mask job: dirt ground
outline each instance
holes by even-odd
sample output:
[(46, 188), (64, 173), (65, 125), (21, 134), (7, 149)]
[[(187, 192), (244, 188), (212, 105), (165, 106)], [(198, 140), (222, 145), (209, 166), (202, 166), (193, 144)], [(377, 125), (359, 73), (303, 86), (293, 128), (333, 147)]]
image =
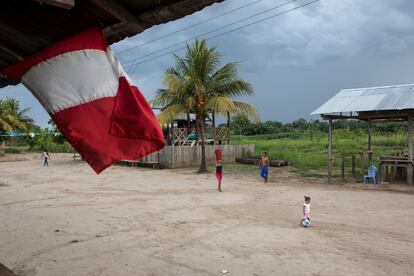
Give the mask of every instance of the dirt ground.
[[(226, 275), (414, 275), (414, 189), (407, 187), (397, 187), (356, 184), (326, 184), (325, 180), (297, 177), (287, 168), (271, 169), (271, 182), (265, 185), (256, 176), (245, 173), (224, 174), (223, 193), (217, 192), (214, 174), (198, 175), (191, 170), (158, 170), (115, 166), (96, 176), (83, 161), (71, 161), (69, 155), (53, 155), (49, 167), (42, 167), (40, 157), (34, 154), (17, 157), (11, 156), (0, 158), (0, 262), (20, 275), (221, 275), (227, 271)], [(304, 194), (312, 197), (312, 227), (304, 228), (299, 225)]]

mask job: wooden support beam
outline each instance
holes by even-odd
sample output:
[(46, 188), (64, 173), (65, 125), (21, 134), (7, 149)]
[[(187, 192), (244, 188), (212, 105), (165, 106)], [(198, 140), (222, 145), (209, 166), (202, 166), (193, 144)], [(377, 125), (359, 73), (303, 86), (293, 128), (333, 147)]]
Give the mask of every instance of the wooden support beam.
[[(205, 7), (212, 4), (224, 1), (225, 0), (200, 0), (196, 1), (192, 0), (182, 0), (180, 1), (170, 1), (174, 3), (141, 13), (135, 18), (138, 23), (145, 29), (151, 27), (151, 26), (169, 22), (171, 18), (178, 19), (195, 12), (200, 10)], [(120, 23), (116, 23), (103, 29), (103, 32), (109, 43), (117, 42), (126, 35), (122, 33), (126, 31), (126, 26), (121, 21)], [(136, 33), (131, 33), (132, 36), (140, 32), (134, 32)]]
[(355, 166), (355, 154), (352, 154), (352, 165), (351, 163), (352, 171), (352, 175), (355, 179), (356, 175)]
[(230, 144), (230, 137), (231, 133), (230, 129), (231, 125), (231, 117), (230, 112), (227, 111), (227, 121), (228, 137), (227, 144)]
[(372, 146), (371, 141), (372, 143), (371, 131), (371, 127), (372, 125), (371, 120), (368, 120), (368, 151), (371, 151), (372, 150)]
[(212, 134), (213, 142), (214, 146), (216, 144), (215, 139), (216, 141), (215, 137), (216, 139), (216, 133), (215, 118), (215, 113), (216, 112), (212, 111)]
[(368, 151), (370, 151), (371, 153), (369, 154), (368, 155), (368, 166), (370, 166), (372, 161), (372, 137), (371, 132), (372, 123), (370, 119), (368, 121)]
[(19, 61), (23, 60), (23, 57), (15, 51), (11, 49), (11, 48), (4, 45), (0, 43), (0, 50), (4, 51), (5, 52), (11, 56), (15, 59)]
[(45, 4), (54, 6), (66, 9), (72, 9), (75, 5), (75, 0), (34, 0), (40, 3), (44, 3)]
[(167, 145), (171, 145), (171, 141), (170, 130), (170, 123), (168, 122), (166, 127)]
[(392, 121), (407, 120), (407, 116), (414, 116), (414, 112), (413, 108), (408, 110), (402, 110), (400, 111), (392, 110), (372, 111), (360, 112), (356, 115), (351, 115), (353, 114), (348, 115), (328, 114), (322, 114), (320, 115), (323, 120), (327, 120), (332, 119), (332, 120), (347, 119), (354, 119), (366, 121)]
[(333, 115), (321, 114), (321, 118), (324, 120), (333, 120), (337, 119), (335, 120), (346, 119), (359, 119), (359, 117), (357, 116), (340, 115)]
[(360, 175), (362, 180), (364, 179), (365, 171), (365, 162), (364, 158), (365, 156), (364, 152), (360, 152), (360, 159), (361, 159), (360, 163), (361, 161), (360, 166)]
[(187, 131), (187, 135), (190, 135), (190, 113), (187, 112), (187, 119), (186, 117), (187, 121), (187, 129), (186, 127)]
[(332, 127), (332, 119), (329, 119), (328, 137), (328, 180), (330, 183), (332, 176), (333, 163), (332, 146), (332, 134), (333, 136)]
[(413, 136), (413, 116), (408, 116), (408, 121), (407, 119), (408, 127), (408, 155), (407, 174), (407, 184), (412, 186), (413, 182)]
[(141, 32), (145, 30), (145, 28), (139, 24), (138, 20), (129, 12), (123, 7), (115, 1), (113, 0), (90, 0), (93, 4), (105, 10), (112, 15), (121, 21), (121, 26), (125, 28), (129, 31), (134, 34)]

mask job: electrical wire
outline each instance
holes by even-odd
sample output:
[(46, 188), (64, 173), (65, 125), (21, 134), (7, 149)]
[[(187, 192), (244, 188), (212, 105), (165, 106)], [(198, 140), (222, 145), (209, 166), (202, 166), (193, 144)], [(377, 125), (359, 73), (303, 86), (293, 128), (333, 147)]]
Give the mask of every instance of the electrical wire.
[(181, 44), (189, 42), (201, 36), (204, 36), (220, 30), (224, 29), (228, 27), (239, 23), (258, 16), (269, 12), (282, 7), (298, 1), (299, 0), (291, 0), (291, 1), (281, 4), (265, 10), (261, 12), (254, 14), (244, 18), (225, 25), (209, 31), (198, 35), (186, 40), (178, 42), (158, 50), (151, 52), (139, 57), (130, 60), (124, 63), (125, 64), (131, 63), (132, 62), (155, 54), (161, 51), (163, 51), (174, 47)]
[[(205, 39), (208, 41), (219, 37), (220, 37), (227, 34), (256, 24), (279, 16), (293, 11), (304, 7), (312, 4), (321, 0), (314, 0), (287, 10), (261, 19), (239, 27), (230, 30), (216, 35)], [(176, 52), (187, 48), (187, 46), (182, 46), (184, 47), (179, 48), (154, 57), (149, 59), (143, 60), (143, 61), (127, 65), (125, 68), (132, 68), (135, 66), (145, 63)]]
[(253, 5), (262, 1), (264, 0), (257, 0), (253, 2), (252, 2), (228, 11), (213, 17), (207, 19), (188, 26), (173, 32), (167, 34), (139, 44), (140, 45), (133, 46), (118, 53), (117, 54), (118, 56), (122, 56), (124, 54), (142, 46), (155, 42), (178, 33), (195, 27), (211, 21), (220, 17), (230, 14), (234, 12)]
[(14, 92), (9, 92), (8, 90), (8, 93), (1, 93), (0, 91), (0, 97), (4, 99), (5, 98), (11, 97), (22, 96), (31, 95), (30, 93), (26, 92), (22, 92), (18, 91)]

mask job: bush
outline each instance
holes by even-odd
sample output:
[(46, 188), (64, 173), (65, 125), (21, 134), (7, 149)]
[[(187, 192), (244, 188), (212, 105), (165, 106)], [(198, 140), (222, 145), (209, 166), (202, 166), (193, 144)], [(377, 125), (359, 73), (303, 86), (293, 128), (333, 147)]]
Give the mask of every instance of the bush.
[(43, 129), (33, 137), (27, 136), (26, 139), (27, 144), (30, 146), (30, 150), (35, 151), (42, 151), (46, 149), (50, 152), (70, 153), (74, 151), (72, 146), (64, 139), (62, 135), (55, 135), (55, 133), (51, 132), (47, 129)]
[(12, 148), (5, 148), (4, 152), (7, 153), (21, 153), (21, 150), (16, 148), (10, 147)]

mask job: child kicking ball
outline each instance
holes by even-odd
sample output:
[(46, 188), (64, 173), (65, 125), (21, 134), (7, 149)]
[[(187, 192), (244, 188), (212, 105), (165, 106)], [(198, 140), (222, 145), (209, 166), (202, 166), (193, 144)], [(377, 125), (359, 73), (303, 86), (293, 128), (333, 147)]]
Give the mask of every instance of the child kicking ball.
[(304, 196), (303, 213), (303, 217), (301, 221), (301, 225), (305, 227), (310, 227), (311, 223), (310, 222), (310, 216), (311, 210), (310, 212), (311, 206), (310, 204), (311, 198), (307, 196)]

